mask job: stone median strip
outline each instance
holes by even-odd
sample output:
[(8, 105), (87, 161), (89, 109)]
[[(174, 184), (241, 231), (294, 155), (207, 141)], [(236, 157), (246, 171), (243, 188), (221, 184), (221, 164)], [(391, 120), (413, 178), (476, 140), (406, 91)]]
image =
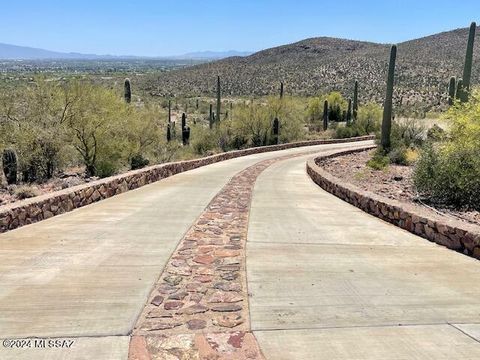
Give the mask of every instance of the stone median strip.
[(251, 199), (255, 180), (263, 170), (277, 161), (313, 153), (309, 152), (262, 161), (244, 170), (232, 178), (216, 196), (186, 234), (173, 254), (154, 288), (134, 330), (128, 359), (264, 359), (250, 328), (245, 263), (245, 251), (248, 221)]

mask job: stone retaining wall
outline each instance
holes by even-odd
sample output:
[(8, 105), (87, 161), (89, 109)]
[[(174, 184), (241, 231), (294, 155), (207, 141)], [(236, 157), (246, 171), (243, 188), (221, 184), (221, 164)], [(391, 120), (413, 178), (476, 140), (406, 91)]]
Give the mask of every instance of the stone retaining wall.
[(307, 162), (307, 172), (314, 182), (322, 188), (343, 200), (381, 219), (389, 222), (412, 233), (434, 242), (478, 259), (480, 259), (480, 226), (449, 218), (433, 213), (427, 215), (416, 206), (383, 197), (368, 191), (363, 190), (338, 178), (321, 168), (321, 162), (325, 159), (367, 150), (369, 149), (359, 149), (357, 150), (343, 151), (330, 155), (312, 159)]
[(268, 146), (228, 152), (197, 159), (151, 166), (143, 169), (133, 171), (55, 192), (5, 205), (0, 207), (0, 233), (43, 220), (72, 210), (157, 181), (182, 172), (229, 159), (254, 154), (306, 146), (341, 143), (371, 140), (371, 136), (348, 139), (318, 140), (297, 142), (293, 143)]

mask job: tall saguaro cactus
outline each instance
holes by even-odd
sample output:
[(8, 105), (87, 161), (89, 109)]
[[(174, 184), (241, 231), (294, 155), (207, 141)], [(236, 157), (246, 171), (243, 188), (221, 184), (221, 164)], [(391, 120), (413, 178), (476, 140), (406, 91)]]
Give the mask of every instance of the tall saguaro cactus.
[(280, 99), (282, 99), (284, 94), (284, 84), (282, 81), (280, 84)]
[(216, 121), (219, 122), (220, 122), (221, 104), (221, 91), (220, 76), (217, 76), (217, 94), (216, 113)]
[(213, 127), (214, 118), (213, 117), (213, 106), (214, 105), (210, 104), (209, 109), (209, 128), (212, 129)]
[(17, 177), (18, 165), (16, 153), (12, 150), (8, 149), (5, 149), (3, 153), (2, 159), (3, 171), (8, 184), (10, 185), (12, 184), (16, 184), (17, 180)]
[(466, 53), (464, 68), (463, 75), (463, 87), (461, 92), (461, 96), (460, 100), (463, 102), (467, 102), (468, 100), (470, 88), (471, 81), (471, 77), (473, 58), (473, 53), (475, 36), (476, 28), (476, 23), (472, 22), (470, 27)]
[(273, 122), (273, 132), (275, 144), (278, 144), (279, 142), (279, 132), (280, 126), (279, 119), (277, 118), (275, 118)]
[(448, 97), (448, 103), (450, 106), (453, 105), (454, 101), (455, 101), (456, 89), (456, 81), (455, 77), (451, 77), (449, 82)]
[(355, 81), (354, 89), (353, 104), (353, 121), (355, 121), (357, 120), (358, 110), (358, 81)]
[(172, 137), (171, 134), (171, 125), (170, 121), (167, 125), (167, 132), (166, 136), (167, 138), (167, 142), (170, 142)]
[(395, 70), (395, 66), (397, 50), (397, 46), (393, 45), (391, 48), (389, 65), (386, 94), (384, 105), (383, 117), (381, 133), (381, 145), (384, 151), (388, 152), (390, 150), (391, 142), (391, 131), (392, 119), (393, 97), (394, 82)]
[(130, 103), (131, 101), (131, 84), (130, 79), (126, 78), (124, 82), (124, 96), (126, 103)]
[(169, 98), (168, 105), (168, 122), (170, 125), (171, 121), (171, 101)]
[(328, 102), (326, 99), (324, 103), (323, 120), (323, 129), (325, 132), (328, 128)]
[(464, 96), (463, 94), (464, 90), (463, 80), (461, 79), (460, 78), (457, 82), (456, 93), (455, 92), (455, 97), (457, 100), (461, 100)]
[(348, 101), (348, 109), (346, 115), (346, 121), (348, 125), (351, 122), (352, 118), (352, 101), (350, 98)]
[(183, 130), (186, 126), (186, 114), (184, 113), (182, 113), (181, 124)]

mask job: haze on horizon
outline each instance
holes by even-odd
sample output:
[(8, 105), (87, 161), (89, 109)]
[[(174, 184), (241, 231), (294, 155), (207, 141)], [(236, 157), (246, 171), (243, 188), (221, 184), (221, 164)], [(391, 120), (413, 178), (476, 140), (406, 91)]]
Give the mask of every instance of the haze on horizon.
[(106, 0), (101, 2), (89, 0), (74, 4), (57, 0), (25, 1), (3, 3), (0, 18), (2, 22), (1, 43), (47, 49), (53, 51), (98, 54), (149, 56), (169, 56), (201, 51), (256, 51), (312, 37), (326, 36), (384, 43), (400, 42), (462, 27), (467, 27), (480, 11), (480, 1), (466, 0), (455, 3), (443, 0), (405, 1), (397, 0), (386, 2), (377, 0), (332, 2), (327, 3), (311, 0), (263, 0), (233, 0), (229, 1), (209, 0), (200, 3), (194, 0), (172, 1), (141, 0), (134, 2)]

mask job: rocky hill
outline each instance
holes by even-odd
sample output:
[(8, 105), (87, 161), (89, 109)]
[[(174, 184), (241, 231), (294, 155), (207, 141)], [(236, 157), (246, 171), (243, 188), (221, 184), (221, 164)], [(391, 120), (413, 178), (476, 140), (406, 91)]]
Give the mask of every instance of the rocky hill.
[[(217, 75), (222, 76), (223, 92), (227, 96), (249, 95), (265, 95), (278, 93), (279, 81), (284, 81), (287, 94), (304, 95), (312, 95), (327, 91), (338, 90), (348, 96), (352, 93), (355, 78), (360, 84), (362, 101), (373, 100), (381, 102), (384, 92), (389, 50), (389, 45), (332, 38), (321, 37), (308, 39), (295, 43), (261, 51), (246, 57), (233, 57), (176, 71), (161, 74), (148, 81), (147, 88), (153, 95), (213, 95), (215, 90), (215, 80)], [(469, 29), (458, 29), (398, 44), (396, 98), (397, 105), (420, 108), (425, 110), (438, 109), (445, 101), (449, 78), (453, 76), (461, 77)], [(480, 84), (480, 31), (477, 31), (474, 59), (473, 84)]]

